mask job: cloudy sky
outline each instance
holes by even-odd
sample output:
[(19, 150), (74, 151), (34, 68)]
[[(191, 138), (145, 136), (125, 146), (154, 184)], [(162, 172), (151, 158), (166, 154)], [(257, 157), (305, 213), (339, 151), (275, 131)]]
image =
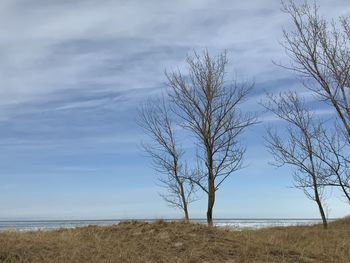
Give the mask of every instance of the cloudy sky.
[[(165, 86), (164, 70), (179, 68), (185, 70), (184, 58), (192, 51), (207, 48), (213, 54), (227, 50), (230, 63), (227, 76), (255, 82), (255, 88), (244, 108), (260, 112), (257, 103), (263, 98), (264, 90), (272, 91), (293, 88), (303, 91), (294, 75), (274, 65), (271, 61), (286, 62), (286, 57), (280, 45), (282, 27), (290, 28), (288, 17), (281, 12), (280, 2), (276, 0), (219, 1), (197, 0), (164, 1), (158, 0), (139, 1), (133, 0), (1, 0), (0, 8), (0, 219), (143, 218), (180, 217), (181, 213), (167, 207), (158, 194), (162, 189), (157, 186), (155, 173), (139, 146), (141, 141), (147, 139), (135, 122), (137, 108), (148, 97), (156, 96)], [(272, 158), (264, 149), (263, 136), (266, 125), (276, 123), (271, 116), (263, 115), (261, 123), (247, 132), (243, 139), (248, 148), (246, 158), (247, 167), (230, 178), (218, 194), (214, 215), (218, 217), (318, 217), (317, 207), (299, 191), (292, 188), (291, 171), (287, 168), (277, 169), (267, 164)], [(349, 0), (321, 0), (321, 13), (331, 17), (350, 14)], [(330, 192), (327, 211), (331, 218), (350, 214), (349, 208), (337, 194)], [(205, 217), (205, 196), (191, 207), (193, 217)], [(320, 114), (331, 114), (328, 110), (319, 108)]]

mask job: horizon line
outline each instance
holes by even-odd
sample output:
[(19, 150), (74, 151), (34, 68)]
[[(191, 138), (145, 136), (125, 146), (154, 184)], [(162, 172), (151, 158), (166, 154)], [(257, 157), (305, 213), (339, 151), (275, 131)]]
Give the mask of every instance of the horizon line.
[[(129, 218), (125, 219), (117, 218), (114, 219), (112, 218), (108, 219), (50, 219), (44, 220), (46, 219), (30, 220), (23, 220), (15, 219), (17, 220), (5, 219), (7, 220), (0, 219), (0, 223), (9, 222), (76, 222), (83, 221), (87, 222), (106, 221), (114, 221), (118, 222), (125, 221), (177, 221), (184, 221), (184, 219), (182, 218)], [(248, 221), (257, 220), (267, 220), (265, 221), (272, 220), (323, 220), (320, 218), (302, 218), (298, 217), (292, 218), (278, 218), (280, 217), (272, 218), (273, 217), (260, 218), (256, 217), (258, 218), (213, 218), (214, 221), (235, 220), (244, 220)], [(205, 221), (208, 219), (204, 218), (190, 218), (189, 221)], [(346, 216), (345, 217), (329, 218), (326, 219), (330, 220), (335, 220), (345, 218)]]

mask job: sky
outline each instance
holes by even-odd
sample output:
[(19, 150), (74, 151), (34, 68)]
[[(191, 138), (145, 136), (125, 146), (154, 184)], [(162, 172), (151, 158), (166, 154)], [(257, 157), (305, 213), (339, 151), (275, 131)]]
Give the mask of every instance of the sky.
[[(148, 139), (136, 122), (138, 108), (147, 99), (158, 95), (166, 86), (165, 70), (179, 69), (186, 73), (185, 57), (194, 50), (201, 51), (206, 47), (213, 56), (227, 49), (229, 62), (227, 79), (236, 78), (241, 81), (254, 81), (255, 87), (242, 109), (262, 113), (258, 102), (264, 99), (264, 93), (290, 89), (306, 94), (295, 75), (271, 62), (286, 63), (288, 59), (279, 43), (282, 39), (282, 28), (291, 28), (288, 16), (281, 11), (280, 1), (272, 0), (229, 1), (187, 0), (171, 1), (99, 0), (1, 0), (0, 5), (0, 219), (82, 219), (143, 218), (180, 218), (181, 212), (167, 206), (158, 194), (164, 191), (157, 183), (157, 175), (152, 168), (150, 160), (141, 149), (140, 143)], [(305, 197), (302, 192), (292, 187), (292, 170), (287, 167), (278, 169), (268, 164), (273, 158), (265, 149), (263, 138), (267, 125), (282, 125), (269, 114), (260, 114), (261, 122), (248, 130), (241, 139), (247, 148), (245, 159), (246, 168), (235, 173), (217, 193), (214, 217), (249, 218), (315, 218), (319, 216), (316, 205)], [(331, 18), (350, 15), (349, 0), (318, 1), (321, 13)], [(340, 217), (350, 214), (350, 208), (336, 191), (329, 191), (326, 204), (328, 217)], [(206, 210), (206, 197), (200, 193), (201, 199), (190, 206), (190, 216), (204, 219)], [(317, 107), (317, 113), (332, 116), (328, 108)], [(309, 95), (310, 106), (314, 101)]]

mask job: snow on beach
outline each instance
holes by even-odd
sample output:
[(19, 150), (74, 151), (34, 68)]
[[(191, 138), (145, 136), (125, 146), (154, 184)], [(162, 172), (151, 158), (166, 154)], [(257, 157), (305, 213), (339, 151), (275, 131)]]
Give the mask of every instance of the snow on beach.
[[(47, 221), (0, 221), (0, 231), (10, 230), (23, 231), (49, 230), (53, 230), (61, 228), (71, 228), (82, 227), (90, 225), (106, 226), (116, 224), (120, 222), (126, 220), (49, 220)], [(271, 227), (281, 227), (297, 225), (310, 225), (314, 224), (321, 223), (321, 219), (216, 219), (213, 224), (218, 227), (237, 229), (257, 229)], [(192, 222), (197, 223), (206, 223), (206, 219), (193, 219)], [(144, 221), (151, 222), (159, 220), (157, 219), (144, 219), (136, 221)], [(177, 221), (180, 219), (164, 219), (164, 221)]]

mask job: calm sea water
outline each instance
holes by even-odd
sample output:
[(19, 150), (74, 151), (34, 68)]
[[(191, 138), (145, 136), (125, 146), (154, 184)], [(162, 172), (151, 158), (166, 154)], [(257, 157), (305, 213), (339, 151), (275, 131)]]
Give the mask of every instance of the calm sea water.
[[(45, 221), (0, 221), (0, 231), (7, 230), (29, 231), (40, 230), (52, 230), (62, 228), (72, 228), (86, 226), (91, 225), (106, 226), (116, 224), (120, 222), (126, 220), (56, 220), (49, 220)], [(238, 229), (249, 228), (253, 228), (253, 229), (269, 227), (280, 226), (305, 225), (310, 225), (314, 224), (321, 223), (321, 220), (317, 219), (215, 219), (214, 222), (215, 225), (221, 227), (226, 227)], [(193, 219), (192, 222), (202, 223), (206, 223), (206, 219)], [(144, 219), (139, 221), (145, 221), (149, 222), (156, 221), (156, 219)], [(166, 219), (163, 221), (177, 221), (177, 219)]]

